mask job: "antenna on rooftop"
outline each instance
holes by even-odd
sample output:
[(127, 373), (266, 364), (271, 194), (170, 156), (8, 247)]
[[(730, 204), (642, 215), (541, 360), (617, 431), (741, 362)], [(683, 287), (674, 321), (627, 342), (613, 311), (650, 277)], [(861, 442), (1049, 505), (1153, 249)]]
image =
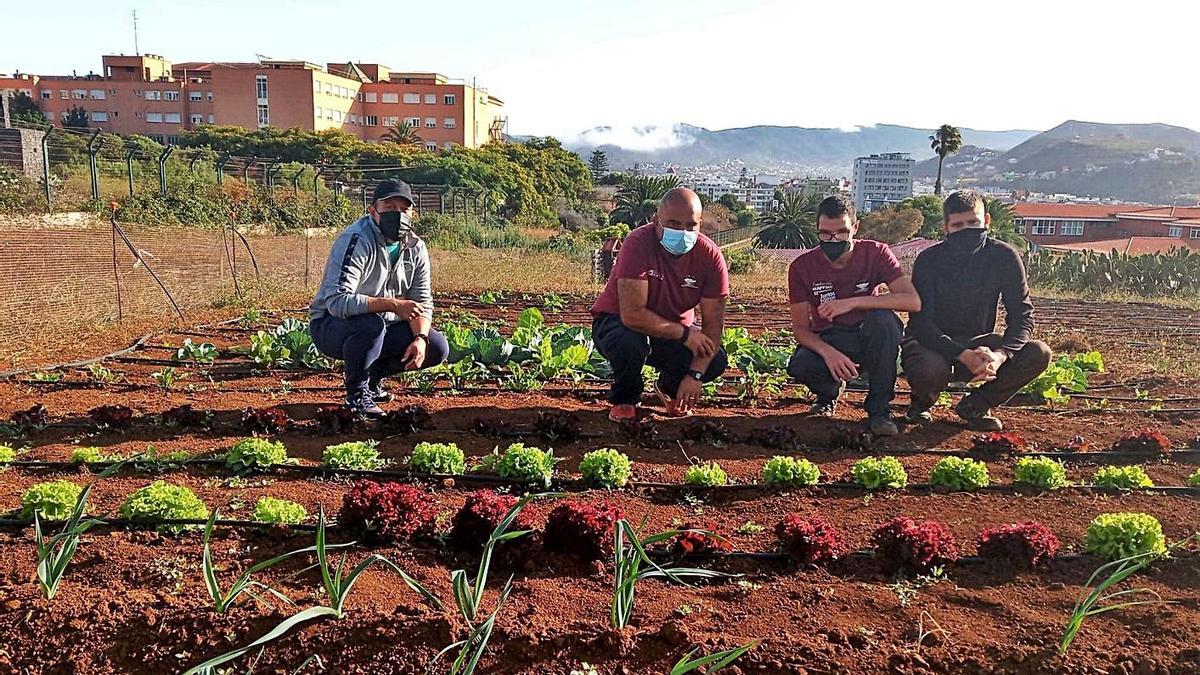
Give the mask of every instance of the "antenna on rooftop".
[(137, 20), (136, 9), (132, 11), (133, 34), (135, 46), (135, 56), (140, 56), (140, 52), (138, 44), (138, 39)]

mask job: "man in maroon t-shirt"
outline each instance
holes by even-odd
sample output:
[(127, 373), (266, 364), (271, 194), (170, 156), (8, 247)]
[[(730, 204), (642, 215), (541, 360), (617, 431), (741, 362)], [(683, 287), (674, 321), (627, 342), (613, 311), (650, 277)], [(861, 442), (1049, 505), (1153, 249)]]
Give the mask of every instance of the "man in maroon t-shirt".
[[(921, 303), (911, 281), (885, 243), (853, 239), (859, 228), (853, 203), (843, 196), (826, 197), (818, 206), (818, 246), (795, 259), (789, 268), (789, 299), (793, 326), (799, 346), (789, 363), (788, 373), (818, 396), (811, 413), (832, 417), (845, 382), (857, 378), (861, 367), (868, 372), (869, 390), (865, 403), (871, 433), (878, 436), (895, 435), (898, 431), (889, 413), (897, 376), (897, 361), (902, 325), (893, 310), (918, 311)], [(879, 285), (886, 284), (890, 293), (878, 294)]]
[[(719, 247), (699, 231), (703, 211), (698, 195), (686, 188), (674, 188), (663, 197), (651, 223), (634, 229), (623, 243), (606, 287), (593, 305), (593, 339), (599, 351), (610, 361), (614, 378), (609, 397), (612, 407), (609, 416), (613, 421), (635, 420), (644, 385), (641, 368), (647, 364), (660, 371), (655, 390), (670, 415), (689, 415), (699, 398), (702, 384), (718, 378), (727, 366), (727, 357), (720, 344), (724, 323), (724, 310), (729, 291), (727, 268)], [(699, 303), (704, 323), (699, 329), (694, 324), (694, 309)]]

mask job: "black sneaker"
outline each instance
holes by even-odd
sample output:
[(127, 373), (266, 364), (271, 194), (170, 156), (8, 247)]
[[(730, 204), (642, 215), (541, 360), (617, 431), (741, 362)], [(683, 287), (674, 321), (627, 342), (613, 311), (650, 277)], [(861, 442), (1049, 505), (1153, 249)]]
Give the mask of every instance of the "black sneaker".
[(914, 407), (910, 407), (904, 418), (904, 422), (911, 425), (925, 425), (933, 422), (933, 417), (930, 409), (919, 409)]
[(354, 413), (356, 417), (366, 420), (378, 420), (384, 416), (385, 411), (375, 404), (369, 393), (365, 393), (358, 397), (349, 397), (346, 404), (349, 409)]
[(835, 416), (838, 401), (830, 399), (818, 399), (811, 407), (809, 412), (810, 416), (827, 417), (831, 418)]
[(368, 393), (370, 394), (372, 401), (378, 404), (393, 402), (394, 396), (388, 390), (383, 387), (382, 380), (368, 384)]
[(897, 425), (888, 417), (873, 417), (869, 419), (868, 426), (870, 432), (872, 436), (877, 437), (896, 436), (899, 432)]
[(964, 400), (955, 409), (956, 414), (962, 419), (971, 430), (986, 432), (997, 432), (1003, 430), (1003, 424), (999, 419), (990, 415), (990, 410), (979, 410), (970, 405), (968, 401)]

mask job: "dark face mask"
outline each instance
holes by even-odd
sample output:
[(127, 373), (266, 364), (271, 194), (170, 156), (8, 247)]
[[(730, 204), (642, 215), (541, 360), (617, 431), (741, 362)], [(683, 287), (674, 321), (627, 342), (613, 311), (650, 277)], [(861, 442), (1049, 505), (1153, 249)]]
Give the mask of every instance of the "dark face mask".
[(398, 242), (407, 237), (411, 230), (412, 222), (411, 217), (408, 213), (399, 211), (378, 212), (378, 227), (388, 240), (394, 242)]
[(945, 239), (945, 243), (955, 251), (968, 252), (972, 252), (979, 249), (985, 243), (988, 233), (987, 228), (964, 228), (964, 229), (948, 234)]
[(833, 241), (831, 242), (819, 242), (819, 246), (822, 251), (831, 262), (837, 260), (846, 252), (850, 245), (848, 241)]

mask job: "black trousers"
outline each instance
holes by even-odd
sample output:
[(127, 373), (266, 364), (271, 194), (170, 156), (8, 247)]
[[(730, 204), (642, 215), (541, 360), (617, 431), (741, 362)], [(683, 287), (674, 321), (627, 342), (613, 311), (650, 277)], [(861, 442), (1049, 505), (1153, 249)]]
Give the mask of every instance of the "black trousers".
[[(854, 327), (835, 325), (819, 334), (822, 340), (844, 354), (867, 372), (869, 388), (865, 403), (865, 407), (869, 417), (885, 417), (889, 415), (897, 377), (897, 360), (903, 327), (895, 313), (889, 310), (870, 310), (863, 321)], [(838, 400), (844, 383), (833, 376), (822, 357), (810, 349), (799, 347), (788, 364), (788, 372), (796, 381), (806, 386), (822, 400)]]
[[(639, 403), (644, 389), (643, 366), (650, 365), (659, 371), (658, 384), (663, 392), (673, 397), (691, 365), (693, 358), (692, 352), (678, 341), (650, 337), (627, 328), (616, 314), (602, 314), (593, 320), (593, 341), (600, 353), (610, 362), (614, 379), (608, 400), (615, 405)], [(720, 349), (703, 375), (702, 382), (709, 382), (716, 379), (726, 370), (728, 363), (726, 352)]]

